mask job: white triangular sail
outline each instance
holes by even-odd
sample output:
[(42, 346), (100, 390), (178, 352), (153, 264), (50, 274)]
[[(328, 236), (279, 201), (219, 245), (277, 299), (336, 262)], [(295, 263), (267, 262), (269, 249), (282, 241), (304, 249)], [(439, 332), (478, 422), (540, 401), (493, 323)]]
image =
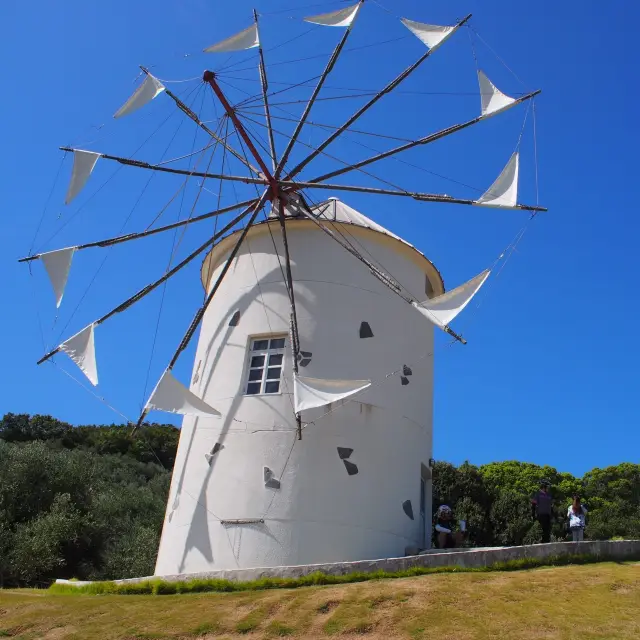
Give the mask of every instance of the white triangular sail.
[(342, 27), (352, 27), (361, 6), (360, 1), (358, 3), (340, 10), (304, 18), (305, 21), (316, 24), (325, 26)]
[(371, 386), (371, 380), (346, 380), (313, 378), (294, 375), (294, 404), (296, 412), (323, 406), (349, 397)]
[(500, 91), (481, 70), (478, 70), (478, 76), (481, 98), (481, 112), (482, 116), (487, 116), (494, 115), (507, 109), (515, 104), (517, 100), (508, 96)]
[(95, 325), (91, 324), (61, 344), (59, 348), (71, 358), (83, 372), (89, 380), (94, 386), (98, 384), (97, 364), (95, 354), (94, 329)]
[(206, 53), (211, 53), (232, 52), (244, 50), (260, 46), (258, 27), (254, 24), (241, 32), (209, 47), (203, 50)]
[(444, 329), (467, 305), (488, 277), (491, 270), (486, 270), (462, 285), (446, 293), (421, 303), (413, 302), (412, 305), (430, 321), (437, 326)]
[(193, 393), (174, 377), (170, 371), (166, 369), (148, 401), (145, 407), (146, 411), (152, 409), (176, 414), (219, 417), (222, 415), (218, 411)]
[(77, 196), (84, 186), (93, 170), (97, 161), (102, 154), (81, 150), (74, 150), (74, 160), (71, 179), (64, 204), (70, 204), (73, 199)]
[(71, 247), (41, 254), (39, 258), (43, 263), (48, 275), (56, 297), (56, 307), (59, 308), (63, 297), (68, 277), (73, 256), (75, 251), (75, 247)]
[(165, 89), (164, 85), (156, 78), (148, 73), (144, 81), (131, 96), (114, 115), (115, 119), (132, 113), (145, 105), (151, 101)]
[(506, 208), (511, 208), (515, 207), (517, 203), (518, 185), (519, 163), (519, 156), (518, 152), (514, 152), (507, 164), (498, 177), (488, 190), (474, 204), (491, 207)]
[(457, 28), (454, 26), (444, 26), (427, 24), (411, 20), (405, 18), (401, 18), (401, 22), (430, 49), (434, 49), (444, 42), (452, 33)]

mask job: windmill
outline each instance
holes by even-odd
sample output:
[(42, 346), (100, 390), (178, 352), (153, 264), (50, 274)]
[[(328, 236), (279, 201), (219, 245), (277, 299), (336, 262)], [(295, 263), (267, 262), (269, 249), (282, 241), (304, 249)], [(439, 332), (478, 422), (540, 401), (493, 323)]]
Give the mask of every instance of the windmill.
[[(422, 49), (417, 60), (376, 93), (293, 165), (291, 159), (314, 108), (352, 33), (365, 0), (335, 11), (305, 18), (312, 25), (341, 30), (341, 36), (288, 135), (274, 125), (278, 108), (270, 85), (257, 12), (248, 28), (204, 50), (211, 55), (257, 49), (265, 141), (254, 133), (256, 96), (233, 102), (223, 85), (223, 73), (205, 70), (201, 82), (214, 96), (223, 114), (213, 126), (144, 66), (142, 84), (115, 114), (116, 119), (130, 116), (164, 93), (184, 115), (209, 136), (205, 151), (223, 150), (219, 172), (193, 165), (185, 168), (70, 147), (61, 149), (74, 157), (66, 204), (73, 201), (88, 181), (97, 163), (110, 162), (149, 172), (207, 180), (253, 187), (255, 196), (177, 222), (22, 258), (22, 262), (42, 261), (60, 306), (75, 254), (86, 249), (118, 245), (231, 214), (231, 219), (165, 273), (44, 355), (38, 365), (61, 352), (70, 357), (94, 386), (98, 384), (95, 337), (100, 325), (152, 293), (195, 260), (203, 260), (201, 274), (205, 296), (133, 427), (137, 430), (151, 410), (185, 414), (155, 574), (197, 573), (214, 569), (301, 564), (398, 556), (409, 546), (429, 546), (432, 443), (433, 327), (463, 344), (467, 341), (450, 325), (491, 275), (488, 268), (448, 292), (437, 269), (421, 251), (334, 196), (316, 203), (313, 193), (365, 193), (389, 199), (524, 211), (533, 216), (545, 208), (518, 202), (519, 149), (512, 154), (492, 185), (476, 199), (335, 182), (339, 176), (360, 175), (369, 166), (455, 134), (535, 98), (539, 90), (513, 97), (501, 92), (479, 68), (480, 114), (464, 121), (309, 178), (301, 177), (318, 157), (332, 158), (327, 149), (382, 99), (395, 90), (471, 20), (469, 15), (447, 27), (401, 19)], [(185, 385), (174, 373), (174, 367), (200, 329), (191, 382)], [(244, 170), (242, 175), (229, 172), (230, 158)], [(275, 141), (285, 136), (284, 149)]]

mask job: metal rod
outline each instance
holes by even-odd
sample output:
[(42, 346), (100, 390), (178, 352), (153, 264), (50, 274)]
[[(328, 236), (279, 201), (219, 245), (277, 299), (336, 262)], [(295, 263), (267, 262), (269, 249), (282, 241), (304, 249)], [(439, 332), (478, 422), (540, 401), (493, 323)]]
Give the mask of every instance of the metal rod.
[[(167, 225), (137, 233), (127, 234), (103, 240), (76, 246), (74, 249), (78, 250), (96, 247), (106, 247), (125, 242), (145, 237), (211, 218), (240, 208), (253, 205), (256, 201), (256, 198), (194, 217)], [(41, 253), (19, 259), (18, 262), (28, 262), (40, 258), (43, 254)]]
[[(306, 121), (314, 103), (319, 94), (326, 79), (334, 67), (343, 48), (351, 32), (351, 26), (349, 26), (343, 35), (340, 41), (334, 50), (317, 84), (293, 133), (281, 158), (275, 171), (276, 180), (279, 177), (288, 160), (290, 154)], [(360, 6), (365, 1), (360, 0)]]
[(258, 152), (234, 110), (226, 98), (216, 80), (214, 72), (206, 70), (203, 75), (203, 80), (209, 83), (227, 113), (233, 122), (237, 132), (242, 138), (257, 162), (269, 183), (273, 183), (273, 177)]
[[(294, 177), (352, 124), (358, 119), (381, 98), (386, 94), (391, 92), (395, 88), (426, 60), (437, 48), (437, 47), (428, 50), (414, 63), (400, 74), (373, 97), (351, 117), (338, 129), (333, 133), (287, 175), (286, 179), (288, 180)], [(448, 38), (471, 18), (471, 13), (458, 22), (447, 37)]]
[[(264, 178), (256, 178), (218, 174), (213, 174), (205, 172), (199, 172), (188, 170), (182, 170), (158, 165), (154, 165), (144, 162), (127, 158), (105, 154), (100, 154), (100, 157), (109, 160), (113, 160), (125, 165), (173, 174), (225, 180), (241, 182), (248, 184), (257, 184), (266, 185), (270, 183)], [(71, 152), (76, 151), (72, 148), (66, 147), (60, 147), (61, 151)]]
[[(355, 249), (342, 241), (330, 230), (318, 220), (308, 208), (306, 204), (300, 208), (304, 215), (315, 223), (322, 230), (331, 237), (350, 253), (369, 268), (372, 274), (386, 286), (406, 302), (412, 304), (417, 301), (402, 293), (401, 287), (388, 276), (365, 258)], [(444, 331), (463, 344), (467, 344), (466, 340), (447, 325), (443, 327)]]
[[(181, 353), (185, 350), (194, 334), (215, 294), (219, 288), (242, 244), (250, 228), (264, 204), (270, 191), (265, 190), (254, 208), (251, 216), (238, 239), (213, 287), (207, 296), (203, 304), (197, 311), (165, 371), (171, 371), (175, 365)], [(142, 424), (149, 410), (145, 407), (132, 431), (132, 433)]]
[[(276, 149), (272, 126), (271, 117), (268, 99), (268, 82), (262, 45), (260, 43), (259, 48), (259, 68), (263, 99), (265, 115), (268, 130), (269, 144), (272, 166), (272, 170), (275, 172), (277, 162), (276, 159)], [(256, 29), (259, 30), (258, 21), (258, 15), (256, 10), (254, 8), (253, 12)]]
[[(379, 195), (400, 196), (409, 197), (419, 201), (460, 204), (481, 206), (477, 201), (466, 199), (455, 198), (445, 195), (404, 191), (367, 187), (322, 183), (290, 181), (284, 181), (279, 184), (286, 187), (291, 187), (295, 190), (306, 188), (314, 188), (341, 191), (359, 192)], [(547, 211), (547, 208), (543, 207), (530, 205), (517, 204), (512, 207), (503, 207), (503, 208), (524, 210), (528, 211), (541, 212)]]
[[(117, 307), (112, 310), (94, 322), (95, 325), (99, 325), (114, 315), (125, 310), (144, 297), (170, 278), (189, 263), (210, 246), (214, 244), (216, 240), (220, 238), (229, 231), (240, 221), (250, 213), (252, 207), (248, 207), (216, 234), (160, 278), (154, 282), (144, 287)], [(60, 351), (59, 346), (41, 358), (37, 363), (38, 365), (44, 362)]]
[(408, 303), (413, 302), (413, 299), (407, 296), (402, 293), (400, 285), (396, 283), (392, 278), (383, 272), (360, 254), (355, 248), (339, 239), (335, 233), (320, 222), (317, 217), (313, 214), (301, 197), (303, 204), (300, 208), (303, 214), (313, 222), (323, 231), (332, 238), (353, 256), (369, 268), (372, 274), (395, 293)]
[[(479, 116), (471, 120), (447, 128), (414, 141), (412, 141), (385, 152), (382, 152), (374, 156), (356, 163), (331, 172), (309, 181), (311, 183), (319, 182), (360, 168), (420, 145), (425, 145), (445, 137), (489, 118), (497, 114), (488, 114), (483, 116)], [(541, 93), (540, 89), (519, 98), (514, 102), (512, 106), (519, 104), (532, 98)]]
[[(165, 87), (165, 92), (188, 117), (192, 120), (209, 135), (222, 145), (239, 160), (253, 172), (258, 176), (262, 175), (259, 170), (254, 167), (238, 152), (229, 145), (226, 141), (218, 135), (199, 119), (198, 115), (191, 109), (171, 91)], [(150, 75), (149, 71), (141, 65), (140, 68), (146, 75)]]
[[(281, 199), (274, 198), (273, 205), (278, 207), (278, 218), (280, 226), (285, 256), (285, 261), (286, 283), (289, 296), (291, 310), (292, 332), (293, 371), (295, 376), (298, 376), (299, 334), (296, 308), (289, 248), (286, 230), (285, 207), (285, 202)], [(300, 412), (295, 412), (297, 426), (298, 440), (302, 440), (302, 426)]]

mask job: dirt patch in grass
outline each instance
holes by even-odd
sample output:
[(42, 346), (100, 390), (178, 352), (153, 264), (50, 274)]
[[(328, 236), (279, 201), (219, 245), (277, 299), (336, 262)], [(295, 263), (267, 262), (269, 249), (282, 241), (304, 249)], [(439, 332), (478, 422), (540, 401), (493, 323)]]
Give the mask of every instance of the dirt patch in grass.
[(605, 563), (596, 565), (575, 566), (507, 573), (447, 574), (272, 591), (151, 596), (81, 596), (57, 595), (35, 590), (0, 591), (0, 636), (22, 639), (45, 638), (52, 640), (100, 640), (127, 639), (183, 640), (201, 638), (205, 640), (275, 638), (280, 637), (394, 640), (402, 638), (485, 640), (501, 637), (526, 640), (567, 638), (637, 640), (640, 636), (640, 565)]

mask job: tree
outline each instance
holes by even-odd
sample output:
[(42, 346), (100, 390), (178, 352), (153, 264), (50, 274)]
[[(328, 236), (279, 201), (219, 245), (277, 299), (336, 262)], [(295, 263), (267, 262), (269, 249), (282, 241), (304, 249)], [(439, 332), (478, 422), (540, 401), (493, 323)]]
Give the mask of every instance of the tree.
[(11, 570), (19, 581), (28, 584), (36, 584), (50, 581), (60, 573), (65, 575), (66, 555), (69, 548), (73, 546), (79, 535), (83, 525), (82, 514), (73, 506), (70, 494), (57, 494), (49, 510), (41, 513), (31, 520), (17, 525), (10, 557)]

